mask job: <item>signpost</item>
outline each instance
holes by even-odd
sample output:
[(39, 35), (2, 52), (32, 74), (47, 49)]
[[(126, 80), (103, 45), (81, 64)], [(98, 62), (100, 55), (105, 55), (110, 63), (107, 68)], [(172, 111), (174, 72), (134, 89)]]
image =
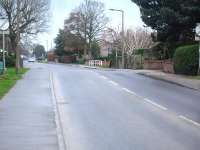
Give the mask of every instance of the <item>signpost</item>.
[(6, 69), (6, 65), (5, 54), (5, 35), (8, 35), (9, 33), (9, 31), (7, 30), (2, 30), (1, 29), (0, 34), (2, 34), (3, 38), (3, 50), (2, 48), (3, 52), (2, 51), (3, 54), (3, 73)]
[(199, 41), (199, 75), (200, 73), (200, 23), (197, 23), (196, 27), (195, 40), (198, 41)]

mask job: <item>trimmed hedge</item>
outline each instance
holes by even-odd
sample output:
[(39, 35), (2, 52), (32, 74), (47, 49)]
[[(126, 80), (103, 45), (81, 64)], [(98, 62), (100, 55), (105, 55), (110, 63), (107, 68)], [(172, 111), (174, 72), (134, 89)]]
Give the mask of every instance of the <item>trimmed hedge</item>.
[(199, 48), (198, 44), (196, 45), (190, 45), (178, 47), (175, 52), (174, 57), (174, 69), (176, 74), (193, 75), (197, 75), (198, 71), (199, 55)]

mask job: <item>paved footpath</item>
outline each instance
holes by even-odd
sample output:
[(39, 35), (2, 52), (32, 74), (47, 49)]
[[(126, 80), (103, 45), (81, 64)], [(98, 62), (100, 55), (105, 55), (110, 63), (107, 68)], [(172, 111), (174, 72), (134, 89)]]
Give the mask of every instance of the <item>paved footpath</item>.
[(178, 75), (166, 73), (160, 71), (152, 70), (137, 70), (136, 73), (149, 77), (156, 79), (161, 80), (175, 84), (179, 85), (180, 86), (186, 87), (191, 89), (200, 90), (200, 80), (190, 79), (185, 76), (181, 75)]
[(49, 77), (49, 72), (44, 69), (36, 67), (32, 69), (25, 75), (23, 80), (18, 81), (16, 85), (0, 102), (0, 150), (58, 150), (58, 144), (55, 120), (54, 108), (53, 108)]
[(191, 79), (187, 78), (187, 77), (182, 75), (178, 75), (167, 73), (165, 73), (159, 70), (140, 70), (124, 69), (115, 69), (107, 68), (95, 67), (83, 65), (80, 65), (80, 67), (85, 68), (91, 69), (95, 69), (107, 71), (120, 71), (120, 70), (124, 72), (126, 71), (131, 72), (131, 71), (136, 73), (142, 75), (153, 78), (154, 79), (160, 80), (175, 84), (181, 86), (186, 87), (191, 89), (200, 90), (200, 82), (199, 80)]

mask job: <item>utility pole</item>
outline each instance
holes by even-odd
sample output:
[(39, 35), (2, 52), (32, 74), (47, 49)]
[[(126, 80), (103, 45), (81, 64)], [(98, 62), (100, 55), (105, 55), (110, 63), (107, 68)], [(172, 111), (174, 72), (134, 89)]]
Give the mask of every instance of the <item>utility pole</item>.
[(200, 39), (199, 42), (199, 68), (198, 73), (200, 76)]
[(123, 70), (125, 67), (125, 47), (124, 34), (124, 12), (125, 11), (121, 10), (122, 14), (122, 66)]
[(19, 7), (20, 3), (19, 0), (17, 0), (17, 40), (16, 55), (16, 74), (19, 74), (20, 64), (20, 49), (19, 45), (20, 41), (20, 31), (19, 27), (20, 17), (20, 7), (19, 9), (20, 5)]
[(196, 34), (195, 32), (196, 36), (195, 34), (195, 40), (199, 42), (199, 64), (198, 73), (200, 76), (200, 23), (197, 23), (196, 26)]
[(114, 9), (110, 9), (108, 10), (121, 12), (122, 18), (122, 67), (124, 70), (125, 66), (125, 47), (124, 34), (124, 11), (122, 10)]
[(116, 67), (117, 69), (118, 67), (118, 52), (116, 47), (115, 51), (116, 57), (115, 55), (115, 60), (116, 62), (115, 61)]
[(6, 70), (6, 66), (5, 55), (5, 35), (4, 30), (2, 31), (3, 37), (3, 72), (7, 71)]
[(46, 41), (46, 47), (48, 52), (49, 50), (49, 45), (48, 47), (49, 43), (47, 39)]

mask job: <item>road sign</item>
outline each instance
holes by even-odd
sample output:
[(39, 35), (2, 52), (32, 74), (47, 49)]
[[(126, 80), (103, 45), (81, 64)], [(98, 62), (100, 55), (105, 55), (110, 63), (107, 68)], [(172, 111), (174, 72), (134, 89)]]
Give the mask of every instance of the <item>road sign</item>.
[(0, 61), (0, 74), (2, 74), (4, 70), (4, 66), (2, 61)]
[(196, 41), (200, 41), (200, 23), (197, 23), (196, 28), (195, 32), (196, 30), (195, 35), (195, 39)]

